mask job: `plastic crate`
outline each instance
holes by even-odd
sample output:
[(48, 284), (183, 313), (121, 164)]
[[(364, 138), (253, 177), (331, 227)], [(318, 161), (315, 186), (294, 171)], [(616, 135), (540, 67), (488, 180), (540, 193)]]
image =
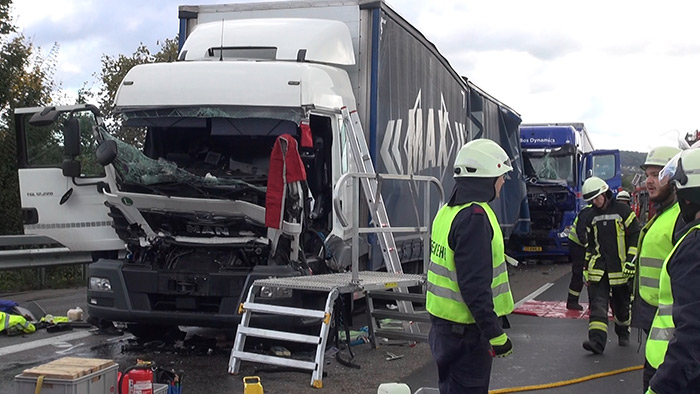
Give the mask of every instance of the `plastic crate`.
[[(118, 365), (115, 364), (105, 368), (85, 375), (75, 379), (58, 379), (45, 377), (43, 380), (40, 394), (111, 394), (116, 393)], [(15, 376), (16, 394), (35, 394), (38, 380), (38, 376), (26, 376), (21, 374)], [(167, 394), (167, 385), (166, 390), (162, 392)]]
[(167, 394), (168, 390), (168, 385), (164, 384), (153, 383), (153, 394)]

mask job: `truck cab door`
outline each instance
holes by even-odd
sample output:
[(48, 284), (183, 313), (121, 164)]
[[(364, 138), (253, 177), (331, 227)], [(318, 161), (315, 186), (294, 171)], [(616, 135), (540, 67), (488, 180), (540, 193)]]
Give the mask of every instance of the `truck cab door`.
[(95, 157), (97, 142), (93, 134), (95, 126), (102, 122), (96, 107), (81, 105), (78, 106), (55, 107), (51, 110), (42, 108), (23, 108), (15, 110), (15, 129), (17, 140), (18, 170), (21, 206), (25, 233), (47, 236), (73, 251), (101, 251), (120, 250), (124, 248), (124, 242), (120, 240), (112, 227), (112, 220), (109, 216), (102, 189), (108, 187), (104, 167), (98, 164)]
[(584, 172), (582, 179), (584, 180), (591, 176), (596, 176), (606, 181), (611, 189), (616, 193), (622, 186), (621, 162), (619, 150), (595, 150), (584, 155)]
[[(333, 161), (332, 167), (333, 179), (333, 185), (337, 183), (341, 176), (349, 172), (356, 172), (359, 170), (355, 166), (351, 156), (352, 152), (348, 142), (348, 131), (344, 122), (342, 116), (338, 115), (335, 122), (332, 122), (334, 126)], [(342, 209), (342, 214), (350, 224), (354, 214), (354, 206), (353, 202), (359, 201), (359, 194), (353, 194), (353, 185), (354, 179), (350, 179), (340, 186), (337, 197)], [(337, 216), (334, 211), (333, 218), (333, 224), (331, 233), (342, 239), (349, 239), (351, 235), (350, 227), (343, 228), (340, 223)], [(359, 190), (359, 184), (356, 190)]]

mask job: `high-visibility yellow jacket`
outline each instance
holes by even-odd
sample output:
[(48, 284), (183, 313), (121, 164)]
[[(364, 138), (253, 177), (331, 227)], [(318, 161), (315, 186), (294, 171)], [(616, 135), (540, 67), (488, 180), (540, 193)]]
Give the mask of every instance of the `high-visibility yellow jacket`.
[[(475, 318), (463, 298), (457, 276), (455, 261), (455, 251), (450, 247), (448, 239), (453, 221), (461, 211), (475, 204), (479, 206), (487, 215), (493, 234), (491, 241), (492, 278), (490, 284), (493, 306), (493, 312), (498, 316), (503, 316), (512, 312), (514, 305), (508, 279), (507, 266), (505, 260), (503, 237), (495, 214), (487, 203), (475, 202), (454, 206), (445, 205), (438, 212), (433, 222), (431, 244), (431, 260), (428, 271), (427, 284), (426, 307), (429, 313), (440, 318), (457, 323), (466, 324), (476, 323)], [(460, 229), (468, 234), (469, 229)], [(463, 267), (459, 269), (468, 269), (471, 267)]]
[(10, 335), (14, 335), (20, 333), (31, 333), (35, 332), (36, 328), (33, 324), (28, 322), (23, 316), (9, 314), (4, 312), (0, 312), (0, 332), (4, 332)]

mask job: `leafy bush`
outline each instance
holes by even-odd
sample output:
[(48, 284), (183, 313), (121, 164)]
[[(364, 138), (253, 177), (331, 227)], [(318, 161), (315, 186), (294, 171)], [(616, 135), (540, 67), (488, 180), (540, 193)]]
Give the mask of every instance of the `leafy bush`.
[(41, 283), (40, 268), (30, 268), (0, 271), (0, 294), (5, 293), (46, 289), (55, 289), (85, 286), (84, 265), (65, 265), (67, 266), (49, 267), (45, 268), (44, 284)]

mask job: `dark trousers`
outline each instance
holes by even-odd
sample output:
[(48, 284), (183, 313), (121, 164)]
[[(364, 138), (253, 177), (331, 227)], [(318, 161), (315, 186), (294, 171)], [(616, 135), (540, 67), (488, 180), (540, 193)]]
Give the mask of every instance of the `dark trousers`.
[[(604, 323), (607, 327), (608, 319), (608, 304), (612, 306), (613, 313), (615, 320), (615, 331), (618, 337), (629, 337), (630, 305), (630, 292), (628, 284), (610, 287), (607, 274), (598, 282), (591, 282), (588, 288), (588, 292), (590, 305), (590, 314), (589, 323), (598, 322)], [(599, 343), (604, 348), (607, 342), (607, 332), (600, 329), (593, 328), (592, 323), (589, 327), (589, 340)], [(609, 297), (612, 290), (612, 298)]]
[[(652, 367), (645, 361), (643, 373), (643, 393), (646, 393), (650, 382), (655, 373), (656, 373), (656, 369)], [(688, 383), (685, 389), (677, 394), (700, 394), (700, 378), (696, 378)]]
[(439, 389), (441, 394), (488, 394), (492, 361), (489, 342), (481, 333), (476, 324), (462, 325), (452, 324), (444, 320), (433, 319), (432, 326), (429, 335), (429, 343), (433, 357), (437, 364), (439, 377)]
[(571, 241), (569, 246), (572, 265), (572, 274), (569, 289), (568, 301), (573, 302), (578, 302), (580, 294), (583, 288), (584, 283), (583, 272), (585, 256), (585, 248), (582, 246), (572, 242)]
[(645, 358), (645, 360), (643, 374), (643, 392), (646, 393), (649, 386), (649, 382), (657, 370), (651, 366)]

